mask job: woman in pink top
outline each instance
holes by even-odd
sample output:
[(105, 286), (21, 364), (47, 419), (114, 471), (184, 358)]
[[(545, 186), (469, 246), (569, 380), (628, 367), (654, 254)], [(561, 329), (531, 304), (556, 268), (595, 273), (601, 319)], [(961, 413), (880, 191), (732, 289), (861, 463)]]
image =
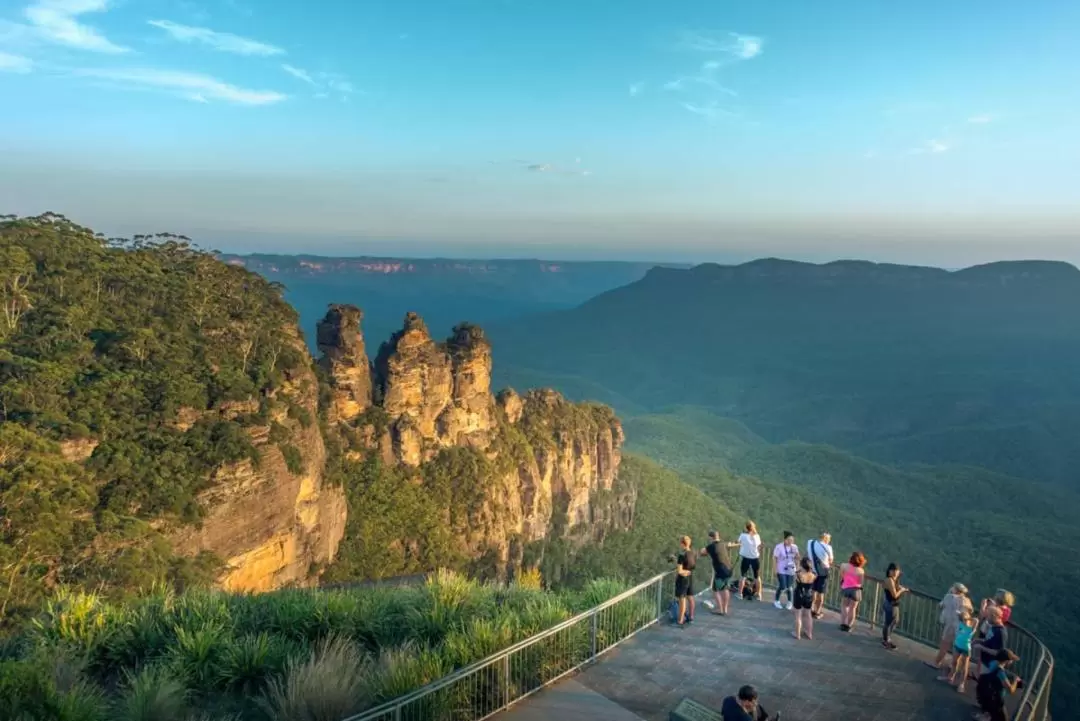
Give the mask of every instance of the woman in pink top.
[(862, 590), (865, 573), (864, 568), (867, 558), (860, 552), (856, 551), (851, 556), (848, 562), (840, 565), (842, 597), (841, 630), (847, 632), (852, 631), (857, 615), (858, 607), (862, 599)]

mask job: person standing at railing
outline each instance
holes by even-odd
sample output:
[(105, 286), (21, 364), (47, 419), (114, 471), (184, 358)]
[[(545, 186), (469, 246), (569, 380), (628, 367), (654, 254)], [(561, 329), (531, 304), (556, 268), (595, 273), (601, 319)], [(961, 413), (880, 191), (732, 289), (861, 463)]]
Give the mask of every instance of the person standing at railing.
[(693, 586), (693, 572), (696, 566), (696, 556), (692, 549), (692, 542), (690, 536), (682, 536), (680, 540), (680, 553), (677, 558), (676, 563), (675, 593), (679, 607), (677, 625), (683, 627), (692, 623), (694, 617), (695, 605)]
[(745, 526), (745, 532), (740, 535), (738, 540), (740, 549), (741, 563), (741, 577), (737, 596), (742, 599), (748, 572), (753, 571), (753, 587), (757, 600), (761, 601), (762, 585), (760, 576), (761, 566), (761, 555), (764, 549), (763, 544), (754, 522), (750, 519)]
[(800, 563), (800, 570), (796, 573), (794, 594), (795, 626), (794, 637), (799, 640), (805, 627), (806, 636), (808, 640), (813, 640), (813, 615), (812, 610), (814, 599), (814, 591), (816, 578), (810, 558), (803, 558)]
[(1002, 608), (996, 605), (988, 605), (986, 609), (986, 629), (973, 645), (972, 652), (976, 661), (975, 678), (979, 678), (997, 653), (1008, 646), (1008, 632), (1003, 621), (1004, 615)]
[(699, 552), (701, 556), (709, 555), (713, 569), (712, 589), (716, 605), (713, 613), (723, 616), (729, 614), (730, 594), (729, 581), (733, 574), (733, 569), (730, 554), (730, 548), (738, 547), (739, 543), (730, 543), (722, 540), (718, 531), (714, 530), (709, 533), (710, 543)]
[(976, 620), (968, 611), (964, 611), (960, 618), (960, 622), (954, 637), (952, 651), (954, 658), (951, 673), (947, 673), (939, 677), (939, 681), (946, 681), (951, 684), (956, 683), (958, 692), (964, 693), (969, 670), (972, 647), (972, 640), (975, 632)]
[(898, 583), (902, 572), (899, 566), (894, 563), (890, 563), (886, 572), (886, 577), (882, 585), (884, 593), (883, 604), (882, 646), (889, 650), (894, 650), (898, 647), (892, 640), (892, 633), (899, 622), (900, 616), (900, 598), (910, 590)]
[(833, 550), (831, 544), (831, 534), (827, 531), (823, 531), (818, 539), (811, 539), (807, 545), (807, 556), (812, 562), (815, 579), (813, 586), (813, 600), (811, 610), (812, 617), (820, 619), (824, 616), (823, 608), (829, 573), (834, 561)]
[(957, 582), (952, 586), (939, 603), (940, 613), (939, 620), (942, 626), (942, 632), (939, 645), (938, 653), (933, 662), (927, 664), (937, 669), (946, 670), (952, 667), (955, 662), (945, 665), (945, 657), (952, 652), (955, 656), (954, 648), (962, 616), (973, 612), (972, 602), (968, 596), (968, 588), (962, 583)]
[[(791, 610), (793, 606), (793, 590), (800, 557), (798, 546), (796, 545), (793, 532), (785, 531), (783, 541), (775, 546), (773, 554), (775, 561), (777, 580), (777, 588), (775, 594), (774, 606), (779, 609)], [(786, 604), (782, 604), (780, 597), (785, 594), (787, 595)]]
[(840, 569), (842, 596), (841, 619), (840, 630), (847, 632), (852, 632), (857, 616), (857, 611), (862, 599), (862, 591), (864, 578), (866, 558), (861, 552), (855, 551), (846, 563), (841, 564)]

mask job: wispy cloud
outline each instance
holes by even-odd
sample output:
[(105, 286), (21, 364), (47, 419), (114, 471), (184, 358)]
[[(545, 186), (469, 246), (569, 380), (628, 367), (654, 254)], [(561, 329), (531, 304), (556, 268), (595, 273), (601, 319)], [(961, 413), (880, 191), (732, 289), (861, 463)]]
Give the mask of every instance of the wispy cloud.
[(82, 50), (105, 53), (118, 54), (128, 52), (128, 48), (113, 43), (97, 30), (78, 21), (79, 16), (107, 11), (109, 4), (108, 0), (40, 0), (24, 9), (24, 15), (39, 36), (51, 42)]
[(281, 67), (286, 73), (298, 79), (311, 85), (316, 85), (315, 81), (307, 71), (288, 64), (282, 64)]
[(719, 55), (724, 55), (741, 60), (749, 60), (761, 54), (764, 49), (764, 39), (758, 36), (748, 35), (732, 32), (722, 33), (695, 31), (685, 31), (680, 36), (678, 46), (682, 49), (696, 52)]
[(738, 95), (736, 91), (721, 84), (708, 74), (700, 74), (692, 76), (684, 76), (665, 83), (664, 88), (668, 90), (682, 90), (691, 89), (695, 86), (699, 86), (716, 92), (722, 94), (734, 97)]
[(733, 118), (738, 117), (738, 113), (729, 109), (725, 108), (714, 102), (710, 103), (702, 104), (687, 102), (682, 102), (681, 105), (684, 109), (694, 114), (705, 117), (712, 121), (725, 117)]
[(313, 73), (301, 68), (288, 64), (281, 64), (282, 70), (293, 77), (309, 85), (314, 89), (316, 98), (326, 98), (333, 94), (344, 100), (356, 92), (354, 85), (347, 79), (340, 75), (334, 73), (322, 72)]
[(184, 25), (167, 20), (149, 20), (148, 24), (162, 30), (179, 42), (192, 43), (201, 43), (219, 51), (248, 56), (270, 56), (284, 54), (284, 50), (276, 46), (225, 32), (220, 32), (207, 28)]
[[(525, 166), (528, 171), (542, 173), (549, 173), (561, 175), (578, 176), (587, 176), (592, 175), (592, 171), (578, 167), (571, 167), (569, 168), (549, 163), (527, 163)], [(576, 158), (574, 162), (574, 166), (580, 166), (581, 162), (581, 158)]]
[(951, 141), (939, 139), (932, 139), (910, 150), (909, 154), (917, 155), (926, 154), (942, 154), (951, 150), (953, 146)]
[(77, 75), (113, 82), (126, 87), (161, 90), (197, 102), (221, 101), (234, 104), (256, 106), (273, 104), (285, 100), (287, 95), (274, 91), (245, 89), (235, 86), (213, 77), (189, 72), (139, 68), (122, 69), (85, 69), (77, 71)]
[(966, 120), (970, 124), (988, 124), (994, 121), (995, 117), (991, 114), (987, 113), (973, 115)]
[(628, 88), (628, 92), (631, 97), (635, 97), (639, 95), (643, 92), (645, 86), (645, 82), (636, 82), (630, 84)]
[(29, 58), (4, 52), (0, 52), (0, 72), (5, 72), (21, 74), (31, 73), (33, 67), (33, 63)]

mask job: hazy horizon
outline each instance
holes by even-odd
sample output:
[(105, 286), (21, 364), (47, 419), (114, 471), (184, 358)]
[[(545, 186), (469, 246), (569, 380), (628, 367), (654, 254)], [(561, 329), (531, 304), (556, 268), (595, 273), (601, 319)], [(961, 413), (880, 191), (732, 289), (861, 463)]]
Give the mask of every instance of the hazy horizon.
[(1071, 31), (1080, 23), (1080, 5), (1057, 0), (1034, 4), (918, 1), (901, 5), (843, 0), (820, 7), (792, 0), (766, 4), (701, 3), (679, 7), (637, 0), (616, 4), (401, 0), (360, 5), (339, 0), (313, 7), (234, 0), (10, 0), (0, 5), (0, 91), (8, 101), (0, 118), (0, 212), (31, 214), (52, 210), (110, 235), (169, 230), (230, 252), (533, 257), (694, 262), (776, 256), (807, 260), (849, 258), (955, 267), (1002, 259), (1045, 258), (1080, 263), (1080, 130), (1073, 121), (1079, 103), (1063, 89), (1080, 84)]

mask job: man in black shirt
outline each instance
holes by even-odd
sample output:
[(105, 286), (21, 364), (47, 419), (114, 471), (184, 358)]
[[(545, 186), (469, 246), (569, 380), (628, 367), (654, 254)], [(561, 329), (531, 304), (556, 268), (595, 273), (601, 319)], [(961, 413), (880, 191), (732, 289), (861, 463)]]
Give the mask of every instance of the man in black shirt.
[(725, 615), (729, 612), (730, 596), (729, 581), (733, 574), (733, 569), (729, 551), (730, 547), (739, 545), (725, 542), (720, 537), (719, 532), (714, 530), (709, 533), (710, 543), (699, 552), (701, 556), (708, 555), (712, 563), (713, 571), (712, 589), (716, 604), (715, 614)]
[(696, 556), (691, 549), (691, 539), (688, 535), (680, 538), (680, 552), (676, 560), (675, 595), (678, 601), (679, 609), (677, 623), (681, 628), (692, 622), (694, 617), (695, 602), (693, 588), (693, 574), (696, 564)]
[(722, 721), (769, 721), (768, 713), (758, 704), (758, 692), (752, 685), (745, 685), (739, 689), (737, 696), (730, 696), (724, 699), (721, 710)]

